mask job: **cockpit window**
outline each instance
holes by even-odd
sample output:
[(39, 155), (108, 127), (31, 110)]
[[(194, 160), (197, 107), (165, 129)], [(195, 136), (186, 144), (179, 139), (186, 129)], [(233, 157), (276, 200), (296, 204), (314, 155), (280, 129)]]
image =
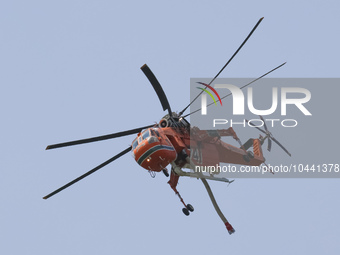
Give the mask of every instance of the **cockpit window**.
[(133, 150), (138, 146), (138, 142), (137, 138), (133, 141), (132, 146), (132, 150)]
[(156, 130), (158, 129), (154, 129), (151, 131), (153, 131), (157, 134), (158, 138), (160, 135), (158, 131)]
[(143, 140), (150, 136), (149, 130), (148, 130), (144, 131), (144, 133), (142, 135)]
[(151, 135), (152, 136), (156, 136), (156, 134), (154, 130), (152, 129), (150, 129)]

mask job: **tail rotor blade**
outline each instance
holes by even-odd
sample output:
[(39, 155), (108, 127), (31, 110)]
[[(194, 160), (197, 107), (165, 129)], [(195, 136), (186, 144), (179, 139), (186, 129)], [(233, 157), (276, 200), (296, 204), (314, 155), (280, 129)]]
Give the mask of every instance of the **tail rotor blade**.
[(267, 149), (270, 153), (271, 150), (272, 142), (270, 137), (268, 137), (268, 144)]
[(58, 189), (43, 197), (43, 199), (47, 199), (56, 194), (67, 188), (72, 185), (86, 177), (100, 169), (110, 163), (127, 153), (131, 150), (131, 146), (116, 155), (108, 160), (101, 164), (89, 171), (79, 177), (68, 183)]
[(270, 138), (277, 144), (290, 156), (291, 156), (291, 153), (280, 143), (273, 137)]
[(252, 123), (247, 120), (245, 121), (252, 126), (253, 126), (260, 131), (265, 134), (266, 134), (266, 135), (268, 139), (268, 145), (267, 150), (270, 151), (271, 151), (272, 144), (272, 140), (278, 145), (290, 156), (291, 156), (291, 154), (281, 143), (276, 140), (268, 130), (266, 131), (258, 127), (257, 127)]
[(260, 118), (263, 122), (265, 130), (266, 131), (268, 132), (268, 129), (264, 119), (260, 114), (259, 116)]
[(271, 151), (272, 142), (271, 140), (271, 136), (272, 138), (271, 134), (268, 129), (266, 123), (264, 119), (260, 114), (259, 116), (260, 118), (263, 122), (264, 127), (267, 135), (268, 137), (268, 141), (267, 150), (270, 151)]
[(252, 123), (247, 120), (246, 121), (246, 122), (260, 131), (265, 134), (266, 134), (268, 133), (264, 130), (256, 126)]

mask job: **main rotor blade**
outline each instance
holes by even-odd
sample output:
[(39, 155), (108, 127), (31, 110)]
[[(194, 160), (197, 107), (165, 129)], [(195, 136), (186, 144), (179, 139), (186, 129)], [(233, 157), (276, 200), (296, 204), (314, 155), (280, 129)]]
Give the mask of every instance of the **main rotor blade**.
[[(268, 72), (257, 78), (253, 80), (247, 84), (239, 88), (242, 89), (248, 86), (262, 78), (266, 76), (272, 72), (276, 70), (286, 64), (286, 62), (284, 62), (284, 63), (276, 67)], [(201, 110), (201, 109), (202, 108), (198, 109), (182, 117), (184, 117), (184, 118)], [(222, 97), (221, 96), (221, 100), (222, 100), (231, 95), (233, 94), (231, 93), (230, 93), (226, 95)], [(207, 105), (207, 107), (213, 104), (215, 103), (211, 103)]]
[(93, 173), (105, 166), (115, 160), (127, 153), (131, 150), (131, 146), (116, 155), (108, 160), (101, 164), (84, 174), (79, 177), (68, 183), (56, 190), (49, 194), (44, 197), (43, 198), (43, 199), (47, 199), (52, 196), (67, 188), (77, 182), (88, 176)]
[(119, 137), (133, 134), (141, 132), (144, 129), (154, 126), (155, 125), (148, 125), (150, 126), (146, 126), (138, 128), (120, 132), (107, 135), (100, 136), (91, 138), (89, 138), (78, 140), (67, 142), (57, 144), (49, 145), (46, 148), (46, 150), (58, 148), (63, 147), (71, 146), (81, 144), (88, 143), (105, 140)]
[(159, 82), (153, 73), (150, 69), (145, 63), (141, 68), (141, 69), (148, 79), (153, 87), (162, 105), (163, 109), (163, 111), (168, 110), (170, 117), (172, 116), (172, 112), (167, 98), (166, 95)]
[[(210, 82), (208, 85), (211, 85), (212, 83), (220, 74), (228, 65), (237, 54), (247, 41), (256, 29), (263, 19), (265, 17), (261, 17), (256, 24), (246, 38), (235, 52), (232, 56), (222, 68), (215, 76)], [(204, 92), (202, 90), (190, 103), (190, 104), (185, 107), (179, 114), (180, 117), (192, 103)]]

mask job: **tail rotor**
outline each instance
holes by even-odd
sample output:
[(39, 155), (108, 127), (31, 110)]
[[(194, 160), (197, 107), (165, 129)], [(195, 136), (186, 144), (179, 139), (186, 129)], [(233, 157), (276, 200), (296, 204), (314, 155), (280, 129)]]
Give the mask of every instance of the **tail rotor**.
[(246, 121), (248, 124), (254, 127), (260, 131), (265, 134), (265, 136), (260, 138), (261, 142), (262, 145), (266, 139), (268, 139), (268, 143), (267, 148), (268, 151), (271, 151), (272, 144), (272, 140), (273, 141), (282, 149), (290, 156), (291, 156), (291, 154), (279, 141), (274, 138), (272, 134), (268, 129), (266, 124), (265, 121), (262, 116), (259, 116), (263, 122), (264, 130), (258, 127), (252, 123), (247, 120)]

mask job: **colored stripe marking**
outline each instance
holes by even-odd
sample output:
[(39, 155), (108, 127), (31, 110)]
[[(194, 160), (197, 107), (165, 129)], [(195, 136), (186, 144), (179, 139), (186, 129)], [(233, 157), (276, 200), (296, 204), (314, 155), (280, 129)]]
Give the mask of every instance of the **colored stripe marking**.
[(140, 157), (137, 161), (137, 162), (140, 166), (144, 161), (147, 158), (156, 151), (165, 149), (166, 150), (174, 151), (174, 148), (169, 146), (158, 145), (153, 147), (152, 147), (148, 150), (142, 155)]
[(210, 94), (212, 93), (207, 90), (199, 87), (196, 88), (203, 90), (201, 91), (204, 91), (210, 95), (213, 100), (215, 104), (216, 105), (217, 105), (216, 101), (212, 94)]
[(220, 97), (216, 90), (211, 86), (207, 84), (200, 82), (198, 82), (198, 83), (207, 87), (213, 91), (215, 93), (219, 100), (222, 107), (222, 102)]

